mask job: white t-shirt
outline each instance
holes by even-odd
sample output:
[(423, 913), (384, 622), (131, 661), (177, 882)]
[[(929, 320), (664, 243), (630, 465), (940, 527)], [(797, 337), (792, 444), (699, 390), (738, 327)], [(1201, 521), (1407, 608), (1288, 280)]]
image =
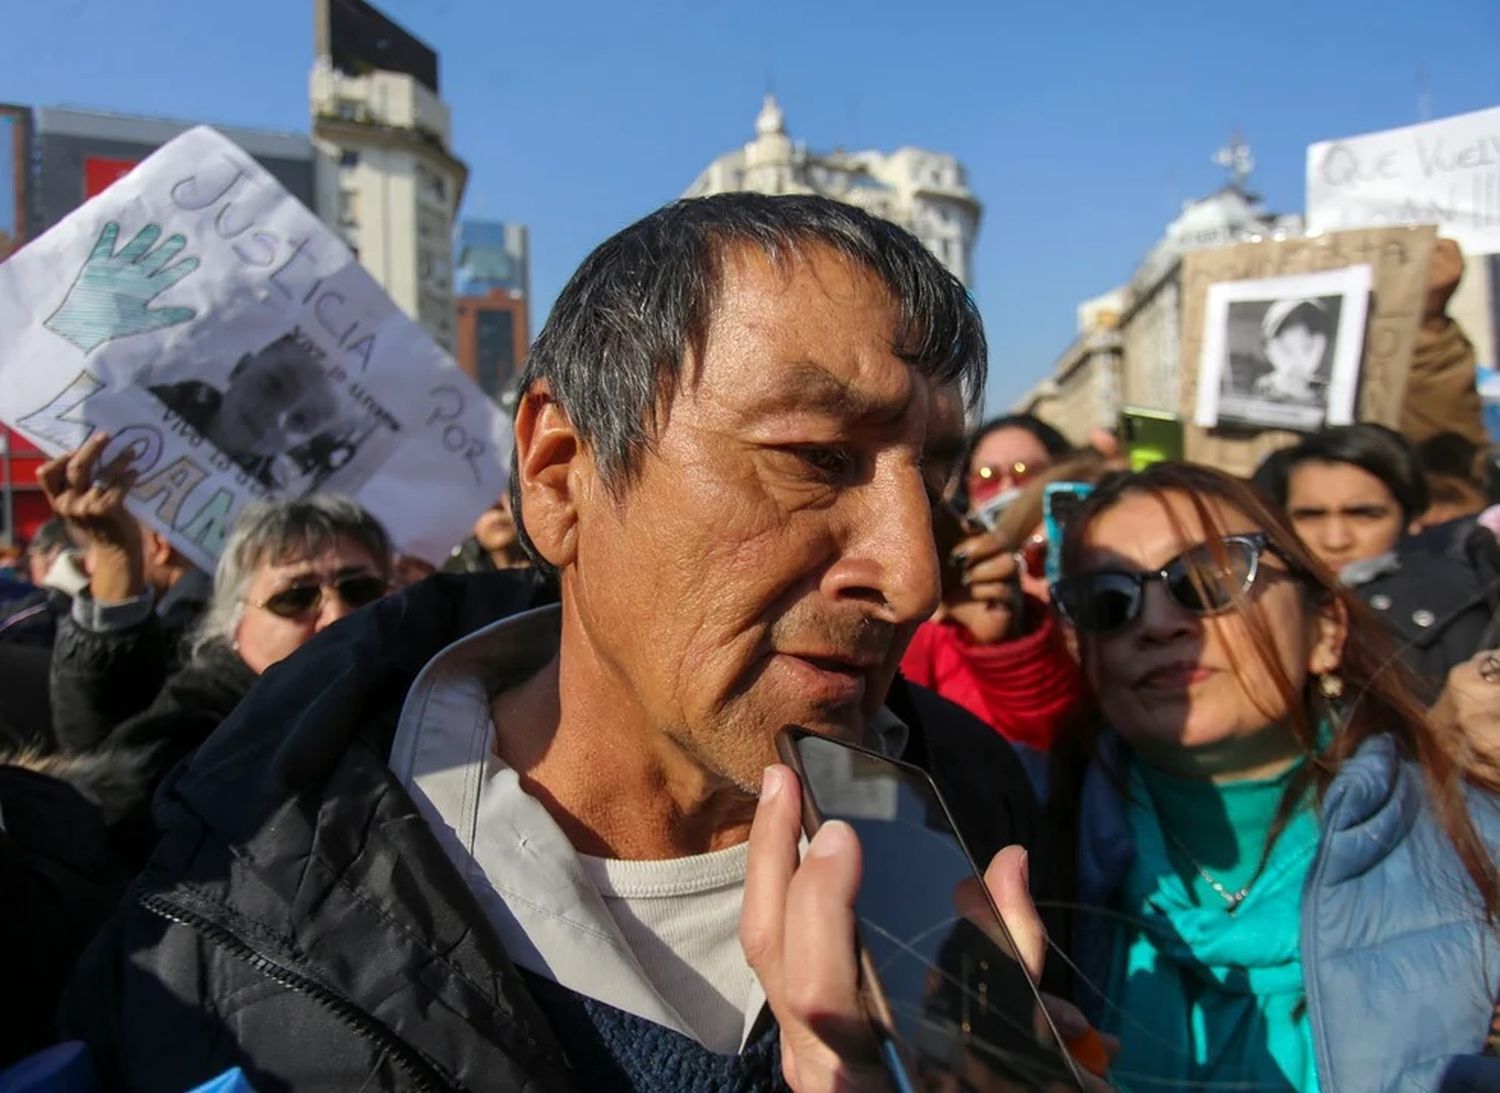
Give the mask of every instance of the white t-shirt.
[(524, 678), (548, 660), (557, 644), (558, 610), (549, 607), (501, 621), (462, 640), (438, 655), (419, 676), (404, 704), (389, 763), (484, 908), (508, 955), (517, 965), (587, 997), (683, 1033), (713, 1051), (729, 1054), (741, 1050), (766, 1001), (737, 941), (748, 845), (669, 861), (631, 862), (579, 856), (545, 808), (522, 789), (517, 774), (494, 756), (490, 701), (496, 682)]

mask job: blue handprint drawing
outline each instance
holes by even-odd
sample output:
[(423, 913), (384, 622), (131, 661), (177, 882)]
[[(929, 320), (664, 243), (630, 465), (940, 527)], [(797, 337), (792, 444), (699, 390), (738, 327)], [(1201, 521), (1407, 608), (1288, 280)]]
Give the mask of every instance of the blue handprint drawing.
[(187, 244), (181, 233), (170, 236), (153, 251), (161, 229), (155, 224), (144, 226), (131, 241), (115, 253), (120, 228), (117, 222), (106, 223), (94, 247), (63, 302), (43, 324), (87, 353), (108, 341), (133, 334), (146, 333), (186, 322), (196, 317), (195, 309), (184, 307), (149, 308), (151, 301), (198, 269), (199, 260), (193, 256), (169, 266)]

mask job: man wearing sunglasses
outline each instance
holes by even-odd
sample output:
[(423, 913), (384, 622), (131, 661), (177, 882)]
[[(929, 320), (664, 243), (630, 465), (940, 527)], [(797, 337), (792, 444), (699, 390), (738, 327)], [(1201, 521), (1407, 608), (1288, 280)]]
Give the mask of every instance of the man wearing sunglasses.
[[(929, 768), (981, 863), (1037, 830), (1034, 799), (1014, 752), (964, 712), (895, 679), (903, 648), (940, 597), (930, 504), (943, 491), (962, 416), (939, 411), (945, 397), (974, 398), (984, 385), (984, 334), (967, 293), (910, 234), (858, 210), (818, 198), (732, 194), (669, 205), (602, 244), (572, 277), (529, 356), (516, 412), (511, 507), (528, 554), (560, 587), (560, 605), (519, 614), (513, 574), (439, 575), (324, 633), (267, 676), (159, 798), (162, 849), (80, 983), (91, 984), (72, 1012), (113, 1079), (134, 1087), (185, 1088), (238, 1064), (257, 1088), (724, 1089), (795, 1087), (806, 1092), (886, 1088), (858, 999), (851, 905), (860, 872), (856, 847), (828, 824), (798, 868), (799, 793), (775, 758), (774, 736), (787, 723), (866, 743)], [(1034, 969), (1044, 942), (1015, 849), (991, 871), (992, 888)], [(291, 592), (248, 597), (249, 610), (296, 613), (327, 594), (332, 573)]]

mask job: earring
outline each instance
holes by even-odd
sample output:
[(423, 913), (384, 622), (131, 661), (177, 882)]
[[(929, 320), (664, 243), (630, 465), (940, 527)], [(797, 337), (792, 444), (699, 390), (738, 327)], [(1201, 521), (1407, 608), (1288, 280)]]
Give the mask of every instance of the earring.
[(1344, 693), (1344, 683), (1341, 677), (1333, 673), (1326, 673), (1318, 676), (1318, 685), (1320, 694), (1327, 700), (1333, 701), (1342, 697)]

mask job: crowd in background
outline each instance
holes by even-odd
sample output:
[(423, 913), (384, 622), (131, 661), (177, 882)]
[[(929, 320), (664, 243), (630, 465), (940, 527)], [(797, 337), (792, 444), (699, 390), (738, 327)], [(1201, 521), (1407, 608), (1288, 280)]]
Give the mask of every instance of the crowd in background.
[[(1495, 1000), (1500, 840), (1500, 516), (1472, 400), (1455, 398), (1420, 440), (1373, 423), (1323, 429), (1269, 455), (1250, 480), (1178, 461), (1131, 469), (1128, 445), (1100, 430), (1080, 445), (1024, 413), (985, 422), (944, 455), (922, 535), (894, 541), (888, 568), (919, 570), (936, 546), (936, 609), (912, 620), (893, 695), (907, 725), (936, 725), (927, 690), (957, 705), (1009, 745), (1026, 777), (972, 795), (956, 810), (977, 816), (1027, 795), (1046, 864), (1033, 857), (1031, 886), (1051, 948), (1043, 983), (1076, 1004), (1076, 1021), (1103, 1034), (1119, 1088), (1398, 1088), (1405, 1075), (1486, 1083), (1500, 1074), (1483, 1048)], [(303, 791), (300, 772), (332, 769), (305, 727), (309, 709), (339, 724), (345, 661), (371, 695), (425, 686), (446, 645), (499, 620), (576, 599), (587, 628), (621, 581), (650, 583), (653, 563), (683, 581), (664, 612), (743, 607), (688, 586), (690, 569), (746, 566), (689, 527), (691, 483), (660, 492), (644, 471), (629, 486), (665, 508), (657, 540), (617, 559), (572, 541), (608, 519), (576, 526), (537, 504), (564, 489), (542, 452), (567, 395), (569, 336), (621, 351), (565, 293), (535, 352), (518, 402), (516, 487), (478, 520), (441, 573), (397, 555), (380, 524), (354, 502), (323, 494), (255, 504), (241, 513), (212, 574), (202, 573), (123, 504), (133, 481), (128, 461), (102, 466), (103, 435), (49, 462), (39, 477), (56, 513), (11, 564), (0, 609), (0, 861), (12, 971), (34, 1003), (0, 1032), (0, 1062), (12, 1062), (59, 1039), (58, 1012), (77, 962), (142, 870), (172, 872), (195, 855), (182, 804), (247, 755)], [(873, 300), (946, 299), (949, 344), (981, 336), (948, 277), (890, 230), (811, 198), (797, 206), (712, 198), (691, 231), (754, 252), (782, 232), (806, 264), (825, 250), (881, 282)], [(577, 1036), (568, 1064), (607, 1087), (650, 1087), (621, 1032), (523, 960), (525, 986), (559, 1035)], [(90, 1017), (75, 985), (66, 1031), (88, 1041), (121, 1079), (153, 1086), (183, 1072), (123, 1043), (152, 1038), (119, 1012)], [(575, 295), (620, 290), (607, 264), (646, 233), (670, 243), (680, 210), (660, 213), (580, 271)], [(781, 997), (751, 954), (783, 1032), (781, 1072), (821, 1089), (794, 1037), (799, 1002)], [(268, 832), (315, 822), (300, 806), (267, 804), (259, 829), (224, 836), (251, 874)], [(911, 329), (899, 330), (916, 348), (902, 359), (942, 392), (974, 377)], [(118, 922), (94, 948), (87, 977), (121, 975), (108, 946), (159, 951)], [(383, 1088), (391, 1063), (349, 1063), (333, 1048), (324, 1073), (306, 1061), (309, 1087), (358, 1071)], [(507, 635), (506, 671), (556, 653), (557, 637)], [(229, 1039), (277, 1082), (299, 1083), (271, 1063), (251, 1017)], [(349, 712), (349, 737), (391, 744), (396, 716)], [(699, 672), (702, 662), (599, 667), (635, 680)], [(715, 1055), (754, 1054), (735, 1010)], [(695, 1056), (683, 1065), (701, 1088), (731, 1088), (732, 1081)], [(417, 1054), (443, 1074), (470, 1066), (464, 1046), (442, 1059), (430, 1042)], [(442, 923), (446, 897), (431, 896), (440, 944), (462, 949), (465, 930)], [(391, 885), (444, 885), (388, 864), (373, 867)], [(511, 1043), (507, 1075), (552, 1072)], [(642, 618), (625, 658), (667, 639)], [(619, 855), (562, 827), (589, 863)], [(974, 771), (993, 771), (993, 740), (971, 739)], [(775, 300), (793, 326), (838, 322)], [(451, 965), (410, 954), (421, 975), (458, 975)], [(398, 965), (371, 993), (406, 991)], [(791, 275), (727, 265), (722, 278)], [(810, 567), (820, 588), (839, 579), (833, 564)], [(712, 1041), (684, 1010), (686, 1042)], [(446, 630), (428, 632), (427, 616), (441, 600)], [(1054, 513), (1061, 484), (1077, 501)], [(940, 413), (963, 422), (958, 395)], [(586, 830), (593, 803), (571, 808)], [(379, 1009), (379, 1029), (404, 1024)], [(514, 515), (525, 493), (525, 533)]]

